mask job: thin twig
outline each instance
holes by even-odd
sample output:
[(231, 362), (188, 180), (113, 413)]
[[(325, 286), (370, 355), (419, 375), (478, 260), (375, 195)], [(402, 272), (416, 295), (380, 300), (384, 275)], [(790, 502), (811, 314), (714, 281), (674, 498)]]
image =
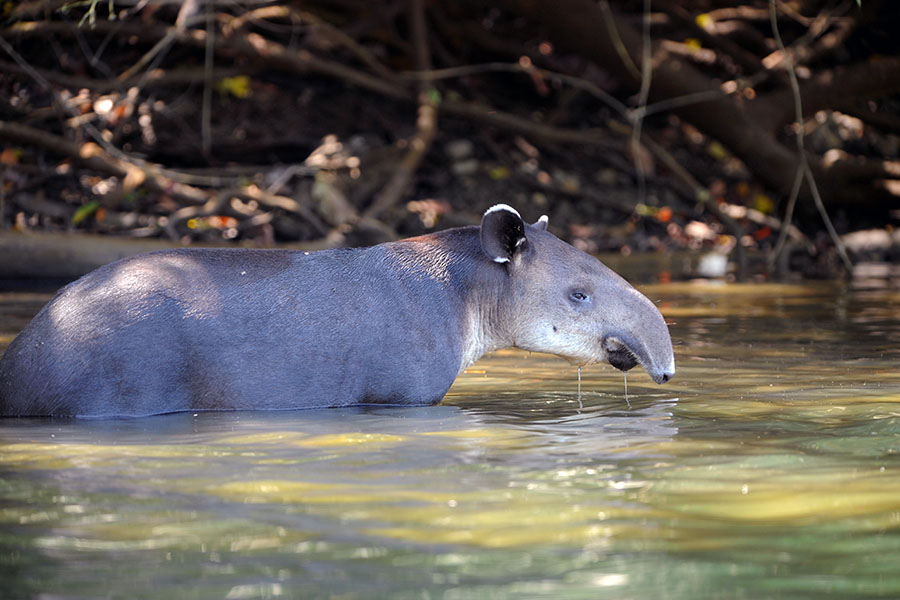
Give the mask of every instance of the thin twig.
[(100, 47), (96, 53), (91, 50), (84, 35), (83, 36), (79, 30), (79, 34), (75, 36), (76, 41), (79, 47), (91, 66), (102, 74), (105, 78), (114, 79), (115, 75), (108, 65), (101, 61), (100, 56), (107, 45), (107, 41), (114, 35), (112, 33), (102, 42)]
[(329, 229), (314, 212), (295, 199), (285, 196), (274, 194), (259, 188), (258, 186), (252, 184), (250, 185), (241, 187), (236, 193), (236, 195), (256, 201), (259, 203), (272, 208), (278, 208), (297, 215), (301, 217), (317, 231), (320, 235), (324, 236), (328, 233)]
[(202, 205), (192, 205), (182, 207), (172, 213), (167, 220), (165, 230), (170, 239), (175, 240), (180, 238), (176, 225), (194, 218), (210, 216), (219, 213), (225, 205), (228, 197), (227, 190), (220, 190)]
[(607, 30), (606, 32), (613, 44), (614, 48), (622, 63), (636, 81), (641, 81), (642, 76), (641, 72), (635, 64), (630, 55), (615, 25), (615, 20), (607, 0), (600, 0), (599, 7), (603, 15), (603, 21)]
[(177, 16), (175, 26), (167, 31), (166, 35), (161, 39), (131, 67), (119, 75), (118, 80), (123, 81), (131, 78), (143, 69), (155, 59), (158, 55), (162, 55), (167, 51), (169, 47), (179, 36), (183, 35), (188, 25), (192, 25), (197, 20), (194, 16), (199, 7), (199, 0), (187, 0), (181, 7)]
[(595, 84), (585, 79), (558, 72), (537, 67), (533, 65), (526, 66), (520, 63), (491, 62), (480, 64), (412, 72), (401, 74), (405, 78), (411, 78), (429, 81), (436, 81), (442, 79), (464, 77), (479, 74), (499, 72), (505, 72), (529, 74), (535, 73), (547, 80), (563, 83), (584, 91), (599, 99), (626, 119), (629, 113), (628, 107), (613, 96)]
[[(831, 25), (833, 21), (841, 20), (832, 16), (838, 12), (847, 12), (851, 3), (845, 2), (840, 6), (830, 9), (826, 8), (819, 13), (809, 22), (806, 32), (792, 43), (790, 48), (776, 50), (763, 58), (761, 62), (764, 67), (769, 70), (775, 69), (788, 59), (794, 64), (802, 64), (822, 51), (817, 48), (812, 50), (814, 44)], [(845, 25), (844, 29), (850, 32), (852, 28)], [(852, 23), (854, 19), (846, 19), (845, 21)], [(787, 8), (782, 2), (782, 9)]]
[(179, 32), (173, 28), (167, 32), (165, 36), (161, 39), (133, 65), (121, 73), (118, 78), (121, 82), (132, 78), (146, 66), (154, 58), (168, 48), (175, 39)]
[(768, 271), (772, 272), (776, 263), (784, 249), (788, 232), (790, 228), (796, 203), (802, 184), (804, 177), (804, 169), (798, 166), (788, 201), (777, 242), (767, 259)]
[(769, 0), (769, 7), (770, 21), (777, 47), (783, 53), (794, 100), (795, 112), (795, 121), (797, 132), (797, 146), (801, 168), (814, 200), (816, 206), (846, 270), (851, 273), (853, 266), (845, 247), (835, 229), (824, 205), (813, 174), (808, 162), (805, 150), (803, 114), (799, 84), (794, 67), (792, 58), (786, 53), (784, 44), (778, 27), (777, 16), (776, 0)]
[(0, 37), (0, 46), (18, 65), (21, 69), (45, 89), (49, 91), (53, 89), (49, 81), (33, 67), (1, 36)]

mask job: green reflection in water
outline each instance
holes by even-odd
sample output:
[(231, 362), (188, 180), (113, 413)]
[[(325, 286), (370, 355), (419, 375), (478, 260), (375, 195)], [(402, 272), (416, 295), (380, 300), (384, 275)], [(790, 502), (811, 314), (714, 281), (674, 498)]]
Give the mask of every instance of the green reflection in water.
[(0, 597), (219, 598), (825, 598), (900, 598), (900, 346), (900, 293), (889, 290), (854, 290), (831, 286), (670, 286), (647, 289), (671, 322), (679, 375), (663, 387), (634, 370), (628, 379), (630, 406), (625, 402), (622, 376), (607, 366), (585, 369), (579, 399), (575, 370), (559, 359), (509, 349), (480, 361), (458, 380), (442, 407), (183, 415), (120, 421), (0, 421)]

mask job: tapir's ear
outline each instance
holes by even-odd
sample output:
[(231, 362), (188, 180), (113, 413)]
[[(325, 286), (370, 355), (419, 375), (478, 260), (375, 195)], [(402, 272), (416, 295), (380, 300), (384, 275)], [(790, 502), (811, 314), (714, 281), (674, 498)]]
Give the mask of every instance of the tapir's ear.
[(500, 263), (506, 263), (512, 261), (518, 252), (524, 249), (527, 242), (525, 235), (525, 225), (519, 213), (509, 205), (499, 204), (488, 209), (483, 216), (480, 235), (482, 246), (486, 254), (494, 261)]
[(544, 231), (546, 231), (549, 223), (549, 219), (547, 215), (542, 215), (532, 226)]

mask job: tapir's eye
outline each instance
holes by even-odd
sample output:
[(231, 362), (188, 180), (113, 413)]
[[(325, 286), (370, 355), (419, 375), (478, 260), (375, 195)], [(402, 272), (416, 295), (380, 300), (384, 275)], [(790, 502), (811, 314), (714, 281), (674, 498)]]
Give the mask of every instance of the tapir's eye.
[(572, 301), (579, 303), (587, 302), (590, 300), (590, 296), (586, 293), (581, 291), (574, 291), (569, 294)]

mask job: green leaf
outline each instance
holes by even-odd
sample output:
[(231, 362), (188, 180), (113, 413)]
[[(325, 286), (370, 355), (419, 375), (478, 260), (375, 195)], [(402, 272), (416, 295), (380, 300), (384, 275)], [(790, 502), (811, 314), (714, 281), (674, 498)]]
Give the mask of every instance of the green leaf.
[(84, 205), (83, 205), (76, 210), (72, 218), (73, 225), (77, 225), (89, 217), (95, 214), (100, 207), (100, 203), (97, 201), (92, 201)]

